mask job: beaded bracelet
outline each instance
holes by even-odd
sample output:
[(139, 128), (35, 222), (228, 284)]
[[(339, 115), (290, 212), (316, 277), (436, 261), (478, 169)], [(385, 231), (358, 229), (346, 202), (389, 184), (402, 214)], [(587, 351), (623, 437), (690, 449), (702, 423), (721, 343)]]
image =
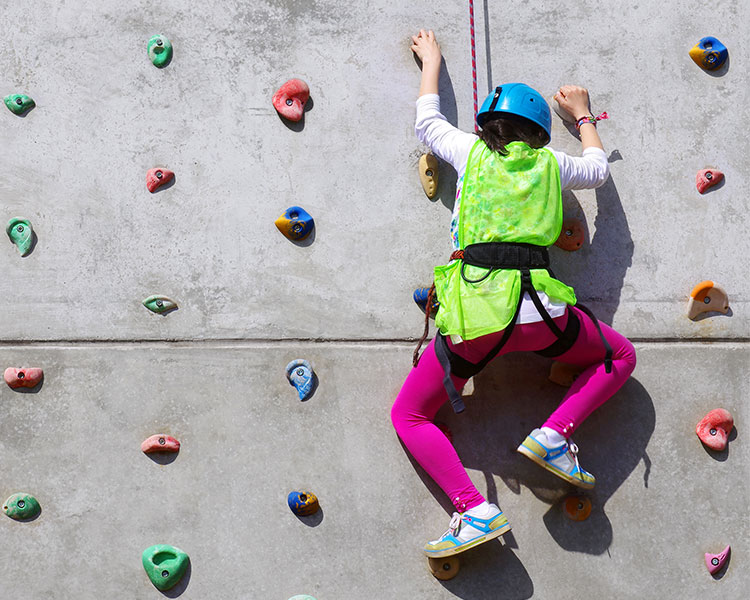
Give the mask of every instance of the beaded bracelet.
[(577, 130), (580, 130), (581, 125), (587, 123), (591, 123), (596, 127), (597, 121), (607, 119), (609, 118), (607, 112), (602, 112), (601, 114), (595, 117), (592, 115), (588, 115), (581, 118), (576, 122), (575, 126)]

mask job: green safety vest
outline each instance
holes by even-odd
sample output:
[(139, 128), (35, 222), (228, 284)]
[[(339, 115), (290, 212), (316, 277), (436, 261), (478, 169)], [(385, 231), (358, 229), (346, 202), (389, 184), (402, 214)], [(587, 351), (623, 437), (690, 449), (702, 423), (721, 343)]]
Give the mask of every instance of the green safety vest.
[[(490, 242), (524, 243), (547, 247), (553, 244), (561, 233), (563, 216), (559, 167), (553, 154), (546, 148), (534, 149), (522, 142), (512, 142), (507, 145), (508, 155), (492, 152), (480, 138), (472, 147), (465, 171), (458, 222), (458, 242), (461, 249), (471, 244)], [(520, 299), (521, 279), (520, 271), (515, 269), (495, 269), (486, 277), (489, 269), (466, 265), (464, 272), (466, 279), (461, 276), (462, 261), (458, 260), (435, 268), (435, 289), (440, 305), (434, 322), (444, 336), (458, 335), (466, 341), (505, 329), (514, 317)], [(576, 300), (574, 289), (551, 277), (546, 269), (532, 269), (531, 276), (533, 287), (552, 299), (575, 306)], [(467, 281), (481, 280), (478, 284)]]

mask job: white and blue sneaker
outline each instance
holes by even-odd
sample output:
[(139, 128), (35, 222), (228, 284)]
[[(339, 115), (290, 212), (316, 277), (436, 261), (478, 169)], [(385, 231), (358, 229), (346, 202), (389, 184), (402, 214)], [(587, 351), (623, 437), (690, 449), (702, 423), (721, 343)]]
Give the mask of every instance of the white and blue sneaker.
[(572, 484), (585, 489), (592, 489), (595, 484), (595, 477), (580, 467), (577, 456), (579, 448), (570, 440), (564, 440), (560, 443), (554, 444), (549, 441), (545, 432), (540, 429), (534, 429), (519, 446), (517, 451), (556, 475)]
[(457, 554), (482, 543), (498, 537), (510, 531), (511, 527), (503, 513), (496, 505), (485, 503), (462, 513), (453, 513), (449, 528), (441, 537), (436, 540), (428, 542), (423, 549), (424, 553), (429, 557), (436, 558)]

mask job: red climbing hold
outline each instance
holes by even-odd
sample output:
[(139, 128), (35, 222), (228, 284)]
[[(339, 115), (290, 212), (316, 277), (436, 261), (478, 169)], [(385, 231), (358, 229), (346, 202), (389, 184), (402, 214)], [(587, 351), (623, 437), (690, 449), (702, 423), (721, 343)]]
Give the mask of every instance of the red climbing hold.
[(732, 414), (722, 408), (717, 408), (709, 412), (698, 424), (696, 428), (696, 433), (702, 442), (712, 450), (721, 451), (725, 449), (728, 441), (728, 436), (734, 426)]
[(34, 388), (40, 383), (43, 377), (43, 370), (40, 368), (7, 368), (4, 372), (4, 381), (13, 389), (22, 388)]
[(148, 170), (146, 176), (146, 182), (148, 190), (152, 193), (170, 181), (174, 178), (174, 172), (164, 168), (153, 168)]
[(299, 79), (291, 79), (282, 85), (279, 89), (273, 96), (272, 101), (275, 108), (284, 118), (296, 122), (301, 120), (304, 112), (304, 107), (308, 99), (310, 94), (308, 85), (303, 81)]
[(712, 575), (718, 572), (726, 563), (729, 557), (732, 548), (728, 545), (721, 553), (715, 554), (705, 553), (705, 562), (709, 572)]
[(724, 178), (724, 174), (720, 171), (713, 169), (703, 169), (696, 174), (696, 186), (700, 194), (702, 194), (708, 189), (720, 183)]
[(556, 246), (562, 249), (570, 252), (578, 250), (582, 246), (584, 239), (584, 228), (580, 221), (576, 219), (566, 219), (563, 223), (562, 229), (560, 235), (555, 243)]
[(180, 442), (173, 437), (163, 434), (157, 434), (145, 439), (141, 445), (142, 452), (148, 454), (158, 452), (178, 452), (180, 448)]

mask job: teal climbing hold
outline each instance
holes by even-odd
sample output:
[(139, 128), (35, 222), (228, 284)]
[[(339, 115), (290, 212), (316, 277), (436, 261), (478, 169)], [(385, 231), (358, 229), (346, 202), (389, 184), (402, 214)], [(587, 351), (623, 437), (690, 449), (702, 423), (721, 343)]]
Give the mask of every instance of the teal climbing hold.
[(162, 314), (178, 308), (177, 303), (165, 296), (159, 295), (152, 295), (142, 301), (142, 304), (151, 311), (158, 314)]
[(156, 588), (163, 591), (173, 588), (180, 580), (186, 572), (189, 562), (189, 556), (183, 551), (171, 545), (159, 544), (150, 547), (143, 551), (142, 558), (142, 564), (149, 578)]
[(30, 221), (22, 217), (14, 217), (9, 222), (6, 228), (6, 232), (12, 242), (16, 245), (21, 256), (25, 256), (30, 253), (33, 243), (33, 230)]
[(25, 94), (12, 94), (5, 97), (4, 100), (5, 104), (10, 111), (17, 115), (21, 115), (35, 106), (34, 100)]
[(41, 508), (36, 498), (29, 494), (25, 493), (16, 493), (9, 497), (5, 502), (3, 506), (3, 510), (7, 516), (15, 520), (22, 521), (30, 520), (38, 516), (41, 512)]
[(155, 35), (149, 39), (147, 48), (149, 57), (151, 61), (156, 67), (161, 68), (168, 64), (172, 57), (172, 45), (169, 39), (163, 35)]

